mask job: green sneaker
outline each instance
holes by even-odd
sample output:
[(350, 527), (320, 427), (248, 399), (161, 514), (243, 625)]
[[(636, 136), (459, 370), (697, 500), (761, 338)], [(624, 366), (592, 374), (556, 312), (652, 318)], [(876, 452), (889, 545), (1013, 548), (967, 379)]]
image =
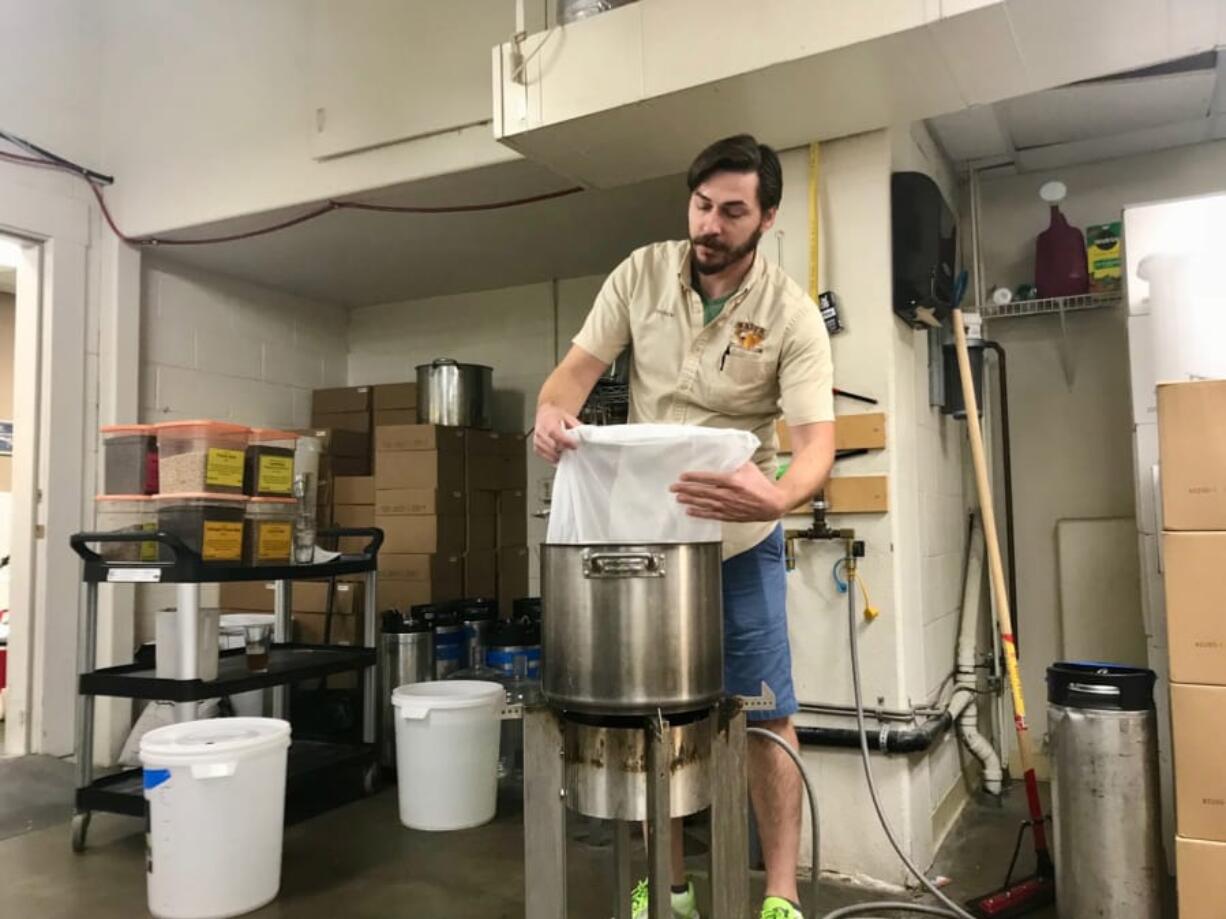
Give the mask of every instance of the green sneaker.
[[(684, 893), (671, 893), (671, 904), (673, 916), (677, 919), (701, 919), (700, 914), (697, 909), (693, 884), (690, 881)], [(633, 919), (649, 919), (649, 900), (648, 883), (645, 879), (639, 881), (632, 892), (631, 905)]]
[(804, 919), (803, 914), (786, 899), (772, 896), (765, 899), (763, 903), (760, 919)]

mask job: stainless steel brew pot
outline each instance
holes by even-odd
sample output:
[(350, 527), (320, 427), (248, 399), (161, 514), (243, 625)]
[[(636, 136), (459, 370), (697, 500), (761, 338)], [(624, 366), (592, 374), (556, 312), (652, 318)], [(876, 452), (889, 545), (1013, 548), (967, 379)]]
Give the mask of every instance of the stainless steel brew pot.
[(542, 545), (542, 688), (547, 701), (560, 709), (593, 714), (624, 715), (694, 711), (714, 703), (723, 690), (723, 634), (721, 580), (721, 544), (711, 543), (608, 545)]
[(437, 359), (431, 363), (416, 366), (418, 418), (421, 423), (488, 429), (492, 427), (491, 407), (492, 397), (492, 369), (488, 366), (461, 363), (448, 359)]

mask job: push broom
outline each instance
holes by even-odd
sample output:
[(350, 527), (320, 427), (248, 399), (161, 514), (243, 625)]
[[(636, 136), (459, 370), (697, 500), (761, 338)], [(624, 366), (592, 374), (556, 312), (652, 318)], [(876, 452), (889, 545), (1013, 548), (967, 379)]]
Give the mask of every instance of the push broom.
[(988, 554), (996, 623), (1000, 636), (1011, 693), (1019, 755), (1030, 818), (1028, 823), (1033, 835), (1037, 866), (1033, 876), (1012, 883), (1012, 865), (1002, 889), (970, 901), (967, 905), (971, 912), (985, 919), (1012, 919), (1053, 903), (1055, 898), (1054, 868), (1048, 845), (1044, 814), (1039, 795), (1020, 675), (1008, 593), (997, 532), (991, 488), (989, 483), (983, 438), (967, 346), (962, 311), (955, 306), (951, 317), (979, 504)]

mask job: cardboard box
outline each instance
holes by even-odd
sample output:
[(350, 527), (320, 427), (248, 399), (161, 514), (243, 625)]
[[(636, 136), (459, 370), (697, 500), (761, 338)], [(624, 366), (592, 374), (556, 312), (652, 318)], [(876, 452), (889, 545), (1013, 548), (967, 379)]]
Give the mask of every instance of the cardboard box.
[(367, 386), (334, 388), (315, 390), (312, 394), (312, 413), (369, 412), (371, 405), (371, 388)]
[(378, 489), (375, 493), (375, 510), (377, 515), (386, 516), (418, 515), (464, 516), (466, 512), (466, 501), (463, 491), (442, 491), (435, 489), (396, 488), (394, 489)]
[(403, 382), (404, 383), (380, 384), (374, 386), (372, 404), (375, 411), (407, 409), (417, 410), (417, 384), (413, 382)]
[(373, 476), (335, 476), (333, 482), (333, 503), (340, 505), (373, 505), (375, 501), (375, 489)]
[(312, 413), (311, 420), (312, 427), (321, 428), (327, 428), (362, 434), (369, 436), (372, 426), (371, 415), (367, 412), (343, 412), (341, 413)]
[(389, 609), (398, 609), (404, 611), (414, 606), (431, 602), (435, 599), (431, 582), (403, 580), (380, 577), (377, 588), (377, 608), (381, 611)]
[(470, 517), (496, 517), (498, 513), (498, 492), (490, 489), (478, 489), (467, 492), (467, 501), (466, 514)]
[(1172, 730), (1175, 773), (1177, 831), (1180, 835), (1198, 839), (1226, 841), (1226, 753), (1226, 687), (1171, 683)]
[(373, 420), (375, 428), (402, 425), (414, 425), (418, 423), (418, 412), (414, 409), (388, 409), (384, 410), (376, 410), (373, 414)]
[(502, 547), (498, 550), (497, 595), (501, 612), (504, 616), (510, 614), (514, 600), (525, 597), (529, 595), (531, 552), (526, 545)]
[[(274, 583), (267, 581), (252, 581), (248, 582), (227, 582), (219, 584), (219, 607), (226, 611), (241, 611), (272, 612), (274, 608)], [(293, 612), (323, 613), (327, 611), (328, 581), (293, 581), (291, 591), (291, 607)], [(360, 582), (337, 582), (333, 606), (334, 612), (352, 615), (364, 610), (364, 584)]]
[(1163, 522), (1166, 530), (1226, 530), (1226, 380), (1159, 383), (1157, 394)]
[(464, 593), (466, 597), (495, 597), (497, 593), (497, 554), (493, 551), (472, 551), (465, 554), (464, 561)]
[(1176, 836), (1176, 867), (1179, 915), (1180, 919), (1220, 919), (1226, 911), (1226, 843), (1194, 839)]
[(375, 433), (375, 452), (410, 451), (433, 451), (443, 454), (463, 454), (465, 440), (465, 429), (427, 424), (408, 424), (377, 427)]
[(464, 488), (464, 465), (462, 456), (430, 451), (379, 451), (375, 459), (375, 480), (376, 490), (408, 488), (417, 489), (435, 489), (448, 492), (462, 492)]
[(461, 553), (447, 554), (427, 554), (381, 553), (379, 559), (379, 576), (395, 580), (410, 580), (440, 583), (454, 583), (458, 590), (462, 588), (463, 576), (463, 559)]
[(466, 461), (468, 490), (505, 490), (526, 488), (527, 471), (526, 454), (517, 455), (498, 455), (470, 454)]
[(527, 535), (528, 527), (527, 522), (528, 512), (527, 493), (525, 489), (503, 490), (498, 493), (498, 520), (496, 537), (498, 546), (524, 546), (528, 543)]
[(339, 477), (366, 477), (372, 475), (372, 463), (371, 458), (368, 454), (364, 456), (347, 456), (321, 457), (320, 466), (320, 476), (321, 482)]
[(494, 550), (497, 546), (497, 537), (498, 519), (494, 517), (467, 517), (468, 528), (466, 549), (471, 550)]
[(1173, 682), (1226, 686), (1226, 532), (1186, 532), (1163, 533), (1164, 578), (1170, 677)]
[(346, 505), (338, 504), (333, 506), (333, 521), (336, 526), (342, 528), (366, 528), (375, 526), (375, 505)]
[(386, 516), (376, 515), (374, 524), (384, 531), (384, 541), (381, 552), (414, 554), (459, 553), (464, 550), (466, 537), (466, 522), (464, 518), (426, 515), (408, 515)]
[[(306, 429), (301, 429), (297, 432), (320, 439), (322, 458), (353, 457), (363, 457), (369, 459), (371, 452), (370, 438), (364, 433), (326, 426), (312, 426)], [(337, 473), (345, 476), (351, 473)]]
[(472, 429), (468, 429), (466, 436), (466, 455), (471, 456), (483, 456), (496, 455), (512, 457), (526, 452), (526, 435), (519, 433), (504, 433)]
[(330, 637), (326, 637), (327, 616), (323, 613), (305, 612), (294, 612), (293, 617), (293, 637), (296, 642), (310, 644), (331, 644), (364, 645), (362, 624), (364, 620), (362, 616), (349, 614), (334, 614), (332, 618), (332, 627)]

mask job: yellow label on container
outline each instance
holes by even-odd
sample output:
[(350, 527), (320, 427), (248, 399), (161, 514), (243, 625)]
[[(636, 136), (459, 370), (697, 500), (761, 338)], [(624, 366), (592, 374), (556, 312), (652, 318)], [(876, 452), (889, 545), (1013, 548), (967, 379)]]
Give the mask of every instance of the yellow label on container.
[(288, 496), (292, 494), (294, 466), (294, 458), (274, 455), (264, 455), (259, 457), (256, 492), (260, 494), (274, 493)]
[(291, 554), (292, 548), (293, 527), (292, 523), (269, 522), (259, 522), (257, 526), (256, 551), (257, 560), (288, 560)]
[[(157, 542), (151, 541), (139, 543), (139, 560), (143, 562), (157, 562), (159, 555), (159, 546)], [(156, 532), (157, 526), (153, 521), (142, 525), (141, 530), (151, 533)]]
[(201, 545), (201, 556), (204, 561), (240, 561), (242, 556), (243, 522), (234, 522), (204, 521)]
[(205, 481), (207, 486), (232, 487), (241, 489), (243, 485), (244, 463), (245, 455), (243, 451), (218, 448), (208, 448), (207, 455)]

